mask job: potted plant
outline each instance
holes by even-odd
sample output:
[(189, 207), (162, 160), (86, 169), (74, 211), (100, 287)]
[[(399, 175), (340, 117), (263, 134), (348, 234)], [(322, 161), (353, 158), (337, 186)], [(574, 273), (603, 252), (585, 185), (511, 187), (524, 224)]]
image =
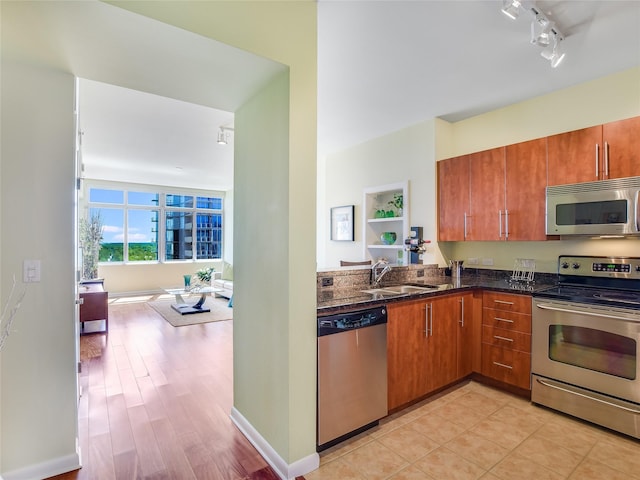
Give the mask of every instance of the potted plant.
[(403, 208), (403, 194), (401, 193), (394, 193), (393, 196), (393, 200), (389, 201), (388, 205), (395, 207), (397, 211), (397, 216), (402, 218), (403, 214), (402, 210)]
[(201, 282), (209, 284), (211, 283), (212, 276), (215, 269), (212, 267), (206, 267), (208, 268), (204, 268), (197, 270), (196, 275)]
[(80, 223), (79, 242), (82, 249), (82, 279), (87, 280), (96, 279), (98, 276), (98, 270), (99, 254), (103, 237), (103, 222), (99, 212), (91, 215), (89, 218), (81, 218)]

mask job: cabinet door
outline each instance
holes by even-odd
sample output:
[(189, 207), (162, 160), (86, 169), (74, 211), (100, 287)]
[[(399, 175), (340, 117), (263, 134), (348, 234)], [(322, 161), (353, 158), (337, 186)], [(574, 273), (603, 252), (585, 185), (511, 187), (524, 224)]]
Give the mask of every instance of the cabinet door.
[(437, 162), (438, 190), (438, 241), (461, 241), (465, 239), (465, 217), (469, 210), (469, 155), (465, 155)]
[(425, 302), (408, 302), (388, 305), (387, 344), (388, 400), (388, 409), (392, 410), (427, 394), (427, 367), (428, 363), (426, 346), (427, 338), (427, 311)]
[(548, 185), (558, 185), (594, 181), (601, 178), (602, 163), (599, 157), (602, 144), (602, 126), (596, 126), (547, 137), (548, 159)]
[(504, 233), (501, 220), (504, 214), (505, 202), (505, 147), (497, 148), (469, 155), (470, 200), (470, 217), (467, 221), (467, 240), (493, 241), (503, 239)]
[(456, 295), (442, 297), (434, 298), (427, 307), (432, 312), (427, 312), (429, 319), (426, 344), (427, 352), (427, 372), (428, 393), (453, 382), (457, 379), (457, 333), (460, 310), (460, 296)]
[(547, 173), (546, 150), (546, 138), (534, 140), (506, 146), (506, 202), (503, 228), (507, 240), (546, 240), (546, 185)]
[(628, 119), (609, 123), (603, 125), (603, 138), (604, 144), (603, 153), (605, 157), (603, 162), (604, 174), (604, 178), (621, 178), (640, 175), (640, 116)]

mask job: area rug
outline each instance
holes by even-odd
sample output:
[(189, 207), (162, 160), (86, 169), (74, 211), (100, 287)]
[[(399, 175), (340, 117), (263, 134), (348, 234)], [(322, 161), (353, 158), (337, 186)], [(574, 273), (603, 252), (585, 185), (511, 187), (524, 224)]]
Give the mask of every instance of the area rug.
[(171, 308), (171, 304), (175, 303), (175, 299), (152, 301), (146, 302), (153, 308), (168, 322), (175, 327), (205, 323), (227, 320), (233, 319), (233, 308), (228, 308), (228, 299), (207, 297), (205, 307), (209, 308), (210, 312), (182, 315)]

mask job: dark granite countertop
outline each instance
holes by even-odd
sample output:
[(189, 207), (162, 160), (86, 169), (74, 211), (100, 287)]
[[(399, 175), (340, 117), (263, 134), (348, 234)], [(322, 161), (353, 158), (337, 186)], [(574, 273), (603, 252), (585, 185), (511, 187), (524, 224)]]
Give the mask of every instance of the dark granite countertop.
[(319, 289), (317, 300), (317, 311), (320, 316), (336, 313), (342, 311), (358, 309), (412, 299), (426, 298), (466, 290), (483, 289), (511, 293), (528, 294), (554, 286), (556, 281), (553, 277), (545, 278), (530, 284), (519, 282), (513, 282), (508, 279), (499, 279), (473, 275), (467, 276), (463, 275), (459, 280), (448, 277), (425, 277), (410, 284), (412, 285), (437, 287), (428, 291), (409, 294), (380, 294), (366, 293), (362, 291), (373, 287), (363, 286), (325, 289)]

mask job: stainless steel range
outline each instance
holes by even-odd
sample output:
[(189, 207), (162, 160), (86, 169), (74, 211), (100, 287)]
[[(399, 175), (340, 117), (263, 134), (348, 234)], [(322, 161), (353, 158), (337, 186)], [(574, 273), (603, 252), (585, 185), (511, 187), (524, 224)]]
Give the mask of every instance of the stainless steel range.
[(534, 293), (532, 319), (532, 401), (632, 436), (640, 439), (640, 379), (638, 375), (640, 353), (638, 347), (640, 340), (640, 258), (569, 256), (560, 256), (558, 262), (558, 286)]

